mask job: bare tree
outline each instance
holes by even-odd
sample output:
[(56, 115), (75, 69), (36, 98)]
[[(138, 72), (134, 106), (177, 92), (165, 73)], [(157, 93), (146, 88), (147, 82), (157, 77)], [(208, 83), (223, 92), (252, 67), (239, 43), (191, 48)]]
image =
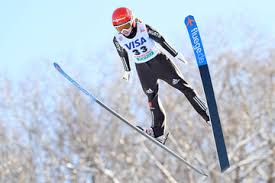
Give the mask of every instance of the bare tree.
[[(161, 81), (160, 96), (167, 113), (168, 129), (171, 133), (167, 145), (193, 164), (202, 167), (209, 175), (208, 179), (196, 174), (122, 123), (107, 111), (91, 101), (53, 71), (40, 82), (34, 79), (19, 84), (15, 86), (7, 79), (2, 76), (0, 84), (1, 113), (0, 120), (0, 182), (107, 182), (118, 183), (122, 182), (145, 183), (158, 182), (162, 183), (191, 182), (274, 182), (275, 132), (274, 122), (275, 100), (275, 49), (265, 49), (265, 56), (258, 54), (257, 48), (252, 47), (239, 54), (229, 50), (222, 51), (215, 59), (211, 58), (210, 70), (213, 77), (213, 82), (231, 166), (229, 170), (222, 174), (220, 172), (211, 128), (207, 127), (182, 94)], [(94, 70), (97, 76), (98, 82), (96, 83), (83, 77), (84, 73), (73, 75), (100, 99), (135, 124), (150, 125), (151, 121), (146, 97), (143, 93), (137, 78), (133, 72), (133, 81), (129, 83), (119, 82), (122, 69), (120, 61), (116, 60), (107, 71), (101, 72)], [(204, 96), (197, 68), (191, 64), (188, 68), (180, 66), (186, 78), (202, 97)], [(20, 93), (17, 88), (20, 87)]]

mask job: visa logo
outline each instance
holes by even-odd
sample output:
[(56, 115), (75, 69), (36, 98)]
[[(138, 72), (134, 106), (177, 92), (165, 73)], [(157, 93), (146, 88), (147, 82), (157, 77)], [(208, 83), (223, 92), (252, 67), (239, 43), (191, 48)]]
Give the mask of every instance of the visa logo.
[(124, 45), (130, 50), (134, 48), (139, 47), (139, 46), (144, 44), (146, 41), (146, 39), (142, 37), (140, 39), (136, 39), (135, 41), (130, 42), (127, 44)]

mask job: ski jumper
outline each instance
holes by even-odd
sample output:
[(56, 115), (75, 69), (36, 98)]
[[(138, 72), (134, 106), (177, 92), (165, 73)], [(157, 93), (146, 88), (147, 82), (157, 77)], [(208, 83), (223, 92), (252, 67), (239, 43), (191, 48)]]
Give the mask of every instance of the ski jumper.
[(165, 111), (158, 96), (158, 88), (159, 90), (158, 80), (161, 79), (184, 94), (195, 110), (203, 117), (205, 121), (209, 121), (209, 117), (207, 113), (207, 108), (205, 104), (198, 96), (194, 90), (185, 80), (177, 67), (167, 56), (158, 49), (157, 43), (167, 51), (174, 57), (178, 54), (165, 40), (162, 35), (150, 26), (136, 19), (136, 25), (130, 35), (127, 37), (119, 33), (113, 39), (114, 44), (122, 61), (125, 71), (130, 71), (129, 56), (133, 58), (141, 85), (144, 92), (147, 96), (150, 109), (152, 116), (152, 127), (155, 137), (163, 135), (165, 127), (166, 119)]

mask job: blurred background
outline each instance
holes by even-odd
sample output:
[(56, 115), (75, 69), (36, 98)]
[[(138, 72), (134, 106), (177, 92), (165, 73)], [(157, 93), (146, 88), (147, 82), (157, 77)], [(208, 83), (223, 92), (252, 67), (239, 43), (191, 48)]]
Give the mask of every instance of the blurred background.
[[(7, 183), (12, 182), (41, 182), (133, 183), (157, 183), (208, 182), (214, 183), (227, 182), (245, 182), (270, 183), (275, 182), (275, 69), (275, 42), (274, 3), (270, 0), (255, 1), (247, 0), (239, 1), (235, 0), (227, 1), (210, 0), (184, 1), (177, 0), (163, 1), (124, 1), (62, 0), (56, 1), (28, 0), (22, 1), (16, 0), (2, 1), (0, 3), (0, 160), (0, 182)], [(55, 70), (52, 63), (57, 62), (74, 78), (106, 104), (135, 124), (150, 125), (151, 121), (146, 95), (142, 92), (133, 63), (130, 83), (122, 80), (123, 66), (112, 42), (113, 37), (116, 32), (111, 23), (112, 10), (121, 6), (130, 7), (136, 16), (159, 31), (177, 50), (183, 53), (189, 62), (188, 65), (176, 62), (188, 82), (204, 97), (201, 81), (184, 21), (185, 17), (190, 14), (194, 16), (199, 27), (209, 65), (231, 166), (224, 174), (220, 173), (212, 129), (205, 126), (203, 121), (191, 107), (184, 96), (163, 82), (160, 82), (160, 97), (167, 114), (168, 128), (171, 134), (167, 146), (180, 154), (190, 163), (205, 170), (209, 177), (203, 177), (190, 170), (184, 165), (140, 136), (98, 105), (92, 102), (78, 91)]]

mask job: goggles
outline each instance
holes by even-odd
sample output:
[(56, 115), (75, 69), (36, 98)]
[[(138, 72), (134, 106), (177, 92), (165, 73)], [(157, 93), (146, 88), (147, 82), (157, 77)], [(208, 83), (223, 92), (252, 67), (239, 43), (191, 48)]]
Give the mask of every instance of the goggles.
[(118, 32), (122, 32), (124, 30), (129, 30), (130, 29), (132, 25), (132, 21), (128, 21), (128, 22), (115, 26), (114, 26)]

